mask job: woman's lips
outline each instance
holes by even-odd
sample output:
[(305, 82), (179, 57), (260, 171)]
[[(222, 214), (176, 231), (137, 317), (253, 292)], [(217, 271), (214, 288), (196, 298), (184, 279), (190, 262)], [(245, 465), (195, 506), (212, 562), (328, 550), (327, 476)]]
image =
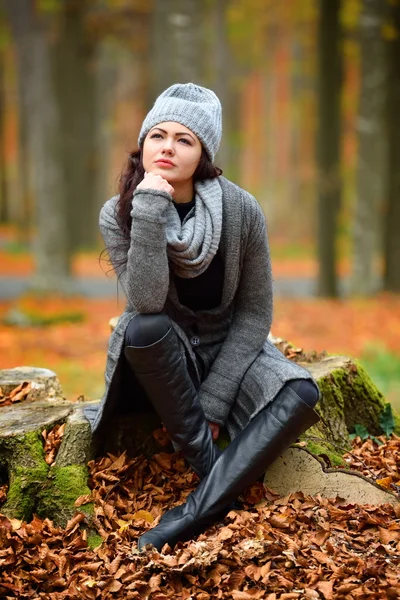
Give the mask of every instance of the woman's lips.
[(165, 160), (160, 160), (156, 161), (156, 164), (160, 166), (160, 167), (164, 167), (171, 168), (175, 166), (172, 162)]

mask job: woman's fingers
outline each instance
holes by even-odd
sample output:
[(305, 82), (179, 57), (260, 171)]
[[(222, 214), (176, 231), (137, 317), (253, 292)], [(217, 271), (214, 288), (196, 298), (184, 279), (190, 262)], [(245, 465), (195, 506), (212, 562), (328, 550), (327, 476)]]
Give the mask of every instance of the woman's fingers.
[(220, 427), (217, 423), (209, 422), (209, 424), (212, 434), (213, 440), (215, 440), (219, 437)]
[(138, 185), (136, 189), (151, 189), (155, 190), (164, 191), (168, 193), (172, 196), (174, 192), (174, 188), (168, 183), (168, 181), (161, 176), (150, 172), (145, 172), (145, 175), (143, 179)]

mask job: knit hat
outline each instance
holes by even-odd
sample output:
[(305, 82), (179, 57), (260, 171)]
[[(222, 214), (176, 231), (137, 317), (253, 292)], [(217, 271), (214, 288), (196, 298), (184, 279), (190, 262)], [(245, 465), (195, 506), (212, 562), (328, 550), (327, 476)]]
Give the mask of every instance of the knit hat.
[(140, 131), (138, 141), (140, 148), (148, 132), (159, 123), (171, 121), (179, 123), (187, 127), (198, 137), (210, 158), (213, 161), (221, 140), (222, 129), (221, 104), (215, 93), (209, 89), (190, 83), (184, 84), (174, 84), (162, 93), (156, 100), (153, 107), (145, 118)]

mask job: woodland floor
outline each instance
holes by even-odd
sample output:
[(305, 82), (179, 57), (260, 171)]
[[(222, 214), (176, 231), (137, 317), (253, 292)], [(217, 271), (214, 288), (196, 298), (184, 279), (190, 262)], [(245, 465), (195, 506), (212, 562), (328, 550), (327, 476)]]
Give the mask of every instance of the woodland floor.
[[(42, 598), (48, 600), (128, 598), (163, 600), (171, 598), (206, 600), (217, 598), (239, 600), (378, 599), (393, 600), (400, 597), (400, 508), (350, 505), (341, 507), (339, 500), (303, 496), (301, 492), (282, 499), (258, 483), (244, 494), (244, 510), (230, 513), (223, 522), (211, 528), (196, 540), (159, 553), (137, 554), (136, 538), (168, 508), (181, 503), (196, 484), (196, 476), (186, 469), (179, 454), (159, 454), (149, 461), (141, 457), (131, 460), (124, 455), (104, 457), (90, 464), (90, 485), (96, 509), (96, 525), (101, 545), (94, 549), (81, 526), (84, 517), (80, 514), (63, 529), (54, 527), (51, 522), (37, 518), (28, 524), (0, 516), (0, 598)], [(66, 397), (100, 398), (103, 390), (103, 374), (110, 319), (124, 309), (114, 300), (52, 297), (45, 299), (26, 296), (17, 301), (0, 303), (0, 368), (28, 365), (51, 368), (59, 375)], [(331, 300), (309, 299), (276, 299), (272, 333), (308, 350), (347, 354), (361, 359), (390, 401), (400, 410), (400, 297), (383, 294), (371, 299)], [(400, 484), (400, 438), (393, 437), (379, 446), (372, 440), (355, 439), (353, 454), (346, 459), (351, 466), (391, 486)], [(275, 276), (315, 276), (315, 260), (278, 256), (273, 262)], [(30, 258), (20, 254), (12, 255), (0, 252), (0, 275), (30, 275), (33, 265)], [(101, 275), (101, 271), (93, 255), (81, 256), (75, 261), (74, 272), (88, 277)], [(11, 312), (27, 315), (32, 325), (18, 327), (5, 324)], [(48, 435), (45, 449), (50, 457), (63, 431), (55, 431)], [(0, 512), (7, 488), (4, 483), (0, 488)]]
[[(161, 453), (148, 460), (143, 457), (128, 459), (125, 455), (104, 457), (89, 463), (91, 496), (80, 498), (77, 507), (93, 499), (95, 506), (95, 524), (98, 534), (95, 549), (84, 528), (84, 516), (80, 512), (63, 528), (54, 527), (52, 522), (35, 517), (29, 524), (1, 516), (1, 486), (0, 491), (0, 598), (9, 598), (58, 600), (82, 598), (90, 600), (143, 598), (155, 600), (180, 599), (210, 600), (215, 598), (239, 600), (262, 599), (266, 600), (369, 599), (393, 600), (400, 598), (400, 506), (343, 505), (338, 498), (306, 497), (300, 492), (281, 499), (259, 482), (247, 489), (243, 496), (243, 510), (231, 511), (223, 521), (213, 526), (195, 540), (170, 548), (166, 544), (160, 554), (155, 550), (137, 553), (137, 537), (153, 525), (166, 509), (181, 503), (197, 484), (197, 477), (186, 469), (181, 455)], [(390, 440), (380, 437), (381, 446), (372, 440), (355, 440), (352, 454), (346, 455), (349, 465), (380, 480), (399, 481), (400, 438), (392, 436)], [(47, 437), (46, 453), (52, 453), (52, 442), (59, 442), (59, 432)]]
[[(123, 299), (100, 299), (51, 297), (46, 299), (25, 296), (13, 301), (0, 301), (0, 343), (1, 369), (22, 365), (42, 366), (53, 370), (58, 374), (67, 398), (74, 399), (82, 395), (88, 398), (100, 398), (103, 391), (103, 379), (110, 318), (123, 312)], [(400, 410), (400, 295), (379, 294), (371, 299), (359, 298), (333, 300), (313, 298), (302, 299), (276, 298), (272, 328), (273, 335), (287, 339), (305, 349), (347, 354), (360, 359), (389, 401)], [(316, 262), (307, 256), (300, 259), (278, 254), (273, 260), (274, 277), (315, 276)], [(0, 275), (31, 274), (33, 266), (32, 260), (28, 255), (7, 253), (0, 250)], [(74, 273), (89, 277), (105, 276), (98, 263), (98, 254), (83, 255), (77, 257), (74, 263)], [(27, 316), (32, 326), (10, 326), (4, 322), (16, 312)], [(347, 270), (346, 261), (340, 266), (343, 272)]]

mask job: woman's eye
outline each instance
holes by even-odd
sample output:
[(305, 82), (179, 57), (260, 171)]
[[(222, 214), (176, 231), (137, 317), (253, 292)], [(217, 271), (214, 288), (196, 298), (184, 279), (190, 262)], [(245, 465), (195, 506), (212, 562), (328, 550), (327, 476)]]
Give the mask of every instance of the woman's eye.
[(187, 144), (190, 145), (191, 145), (191, 144), (188, 139), (184, 138), (181, 138), (180, 141), (182, 141)]
[(161, 134), (157, 133), (155, 133), (151, 135), (151, 139), (154, 138), (158, 137), (161, 138)]

